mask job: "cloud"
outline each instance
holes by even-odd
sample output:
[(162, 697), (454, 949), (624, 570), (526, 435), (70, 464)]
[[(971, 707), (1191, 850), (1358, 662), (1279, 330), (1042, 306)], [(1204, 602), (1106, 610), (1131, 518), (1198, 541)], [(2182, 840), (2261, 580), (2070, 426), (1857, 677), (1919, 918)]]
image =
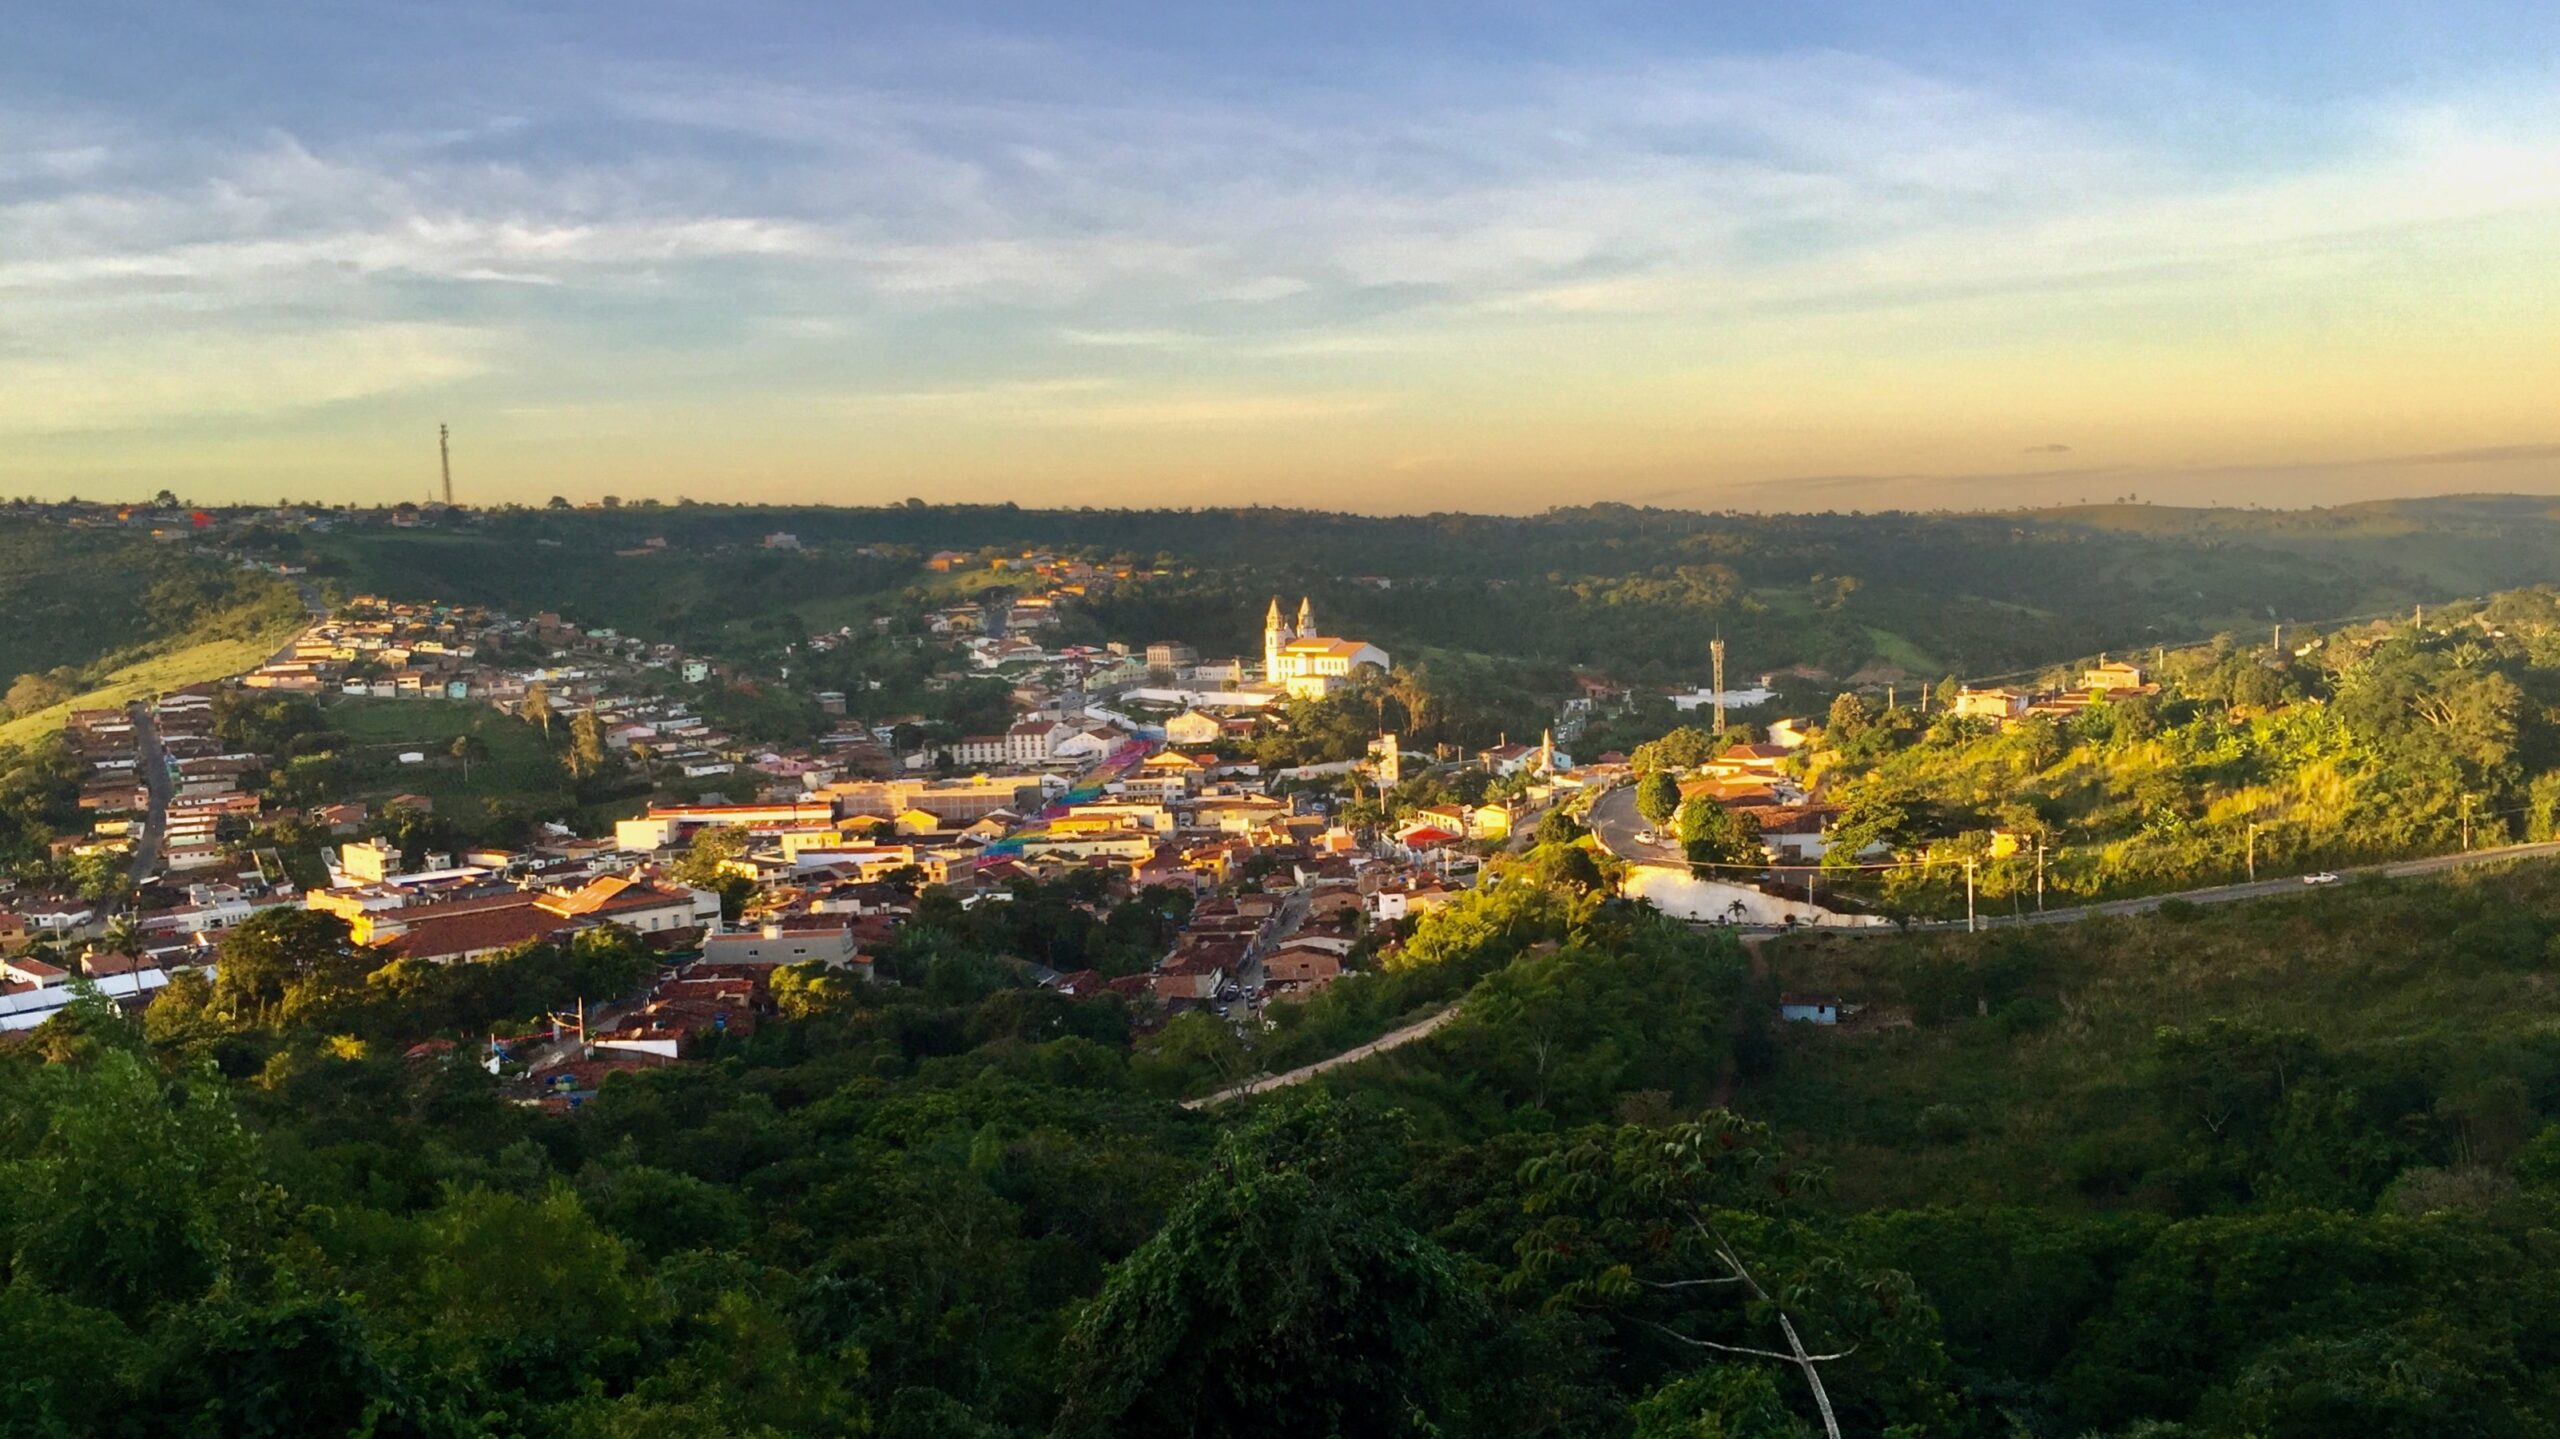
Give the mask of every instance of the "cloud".
[(1089, 347), (1175, 350), (1195, 348), (1203, 341), (1201, 336), (1185, 331), (1166, 329), (1132, 329), (1120, 330), (1070, 328), (1059, 331), (1059, 337), (1069, 343)]
[(1298, 392), (1157, 391), (1111, 377), (1084, 376), (1015, 381), (942, 389), (876, 392), (843, 397), (838, 404), (858, 411), (905, 412), (994, 424), (1088, 430), (1217, 429), (1262, 426), (1374, 414), (1388, 407), (1388, 397), (1370, 394)]
[(502, 338), (492, 332), (461, 326), (397, 323), (249, 336), (181, 332), (50, 356), (0, 355), (0, 432), (25, 436), (142, 430), (182, 423), (274, 420), (330, 405), (449, 384), (488, 372)]
[[(407, 355), (320, 350), (389, 385), (436, 383), (437, 363), (490, 367), (531, 351), (456, 338), (473, 326), (541, 337), (540, 363), (507, 378), (528, 408), (557, 399), (564, 365), (686, 378), (688, 404), (868, 388), (811, 410), (990, 418), (1017, 429), (1314, 428), (1445, 394), (1444, 430), (1515, 426), (1526, 454), (1578, 452), (1519, 396), (1616, 383), (1618, 436), (1700, 425), (1699, 394), (1752, 403), (1756, 378), (1814, 361), (1835, 377), (1927, 347), (1952, 373), (1988, 346), (2055, 344), (2057, 359), (2218, 317), (2208, 350), (2264, 313), (2231, 302), (2278, 279), (2324, 295), (2411, 250), (2411, 238), (2514, 217), (2560, 219), (2560, 109), (2471, 85), (2450, 105), (2413, 93), (2277, 116), (2208, 75), (2173, 75), (2177, 125), (2120, 96), (2115, 109), (2031, 66), (1961, 71), (1830, 49), (1506, 60), (1490, 49), (1396, 82), (1310, 63), (1250, 94), (1122, 47), (927, 25), (920, 43), (743, 55), (717, 46), (634, 64), (558, 48), (475, 44), (472, 82), (448, 103), (342, 93), (325, 123), (286, 105), (177, 132), (139, 101), (126, 113), (0, 117), (0, 298), (9, 366), (69, 396), (66, 424), (118, 413), (108, 377), (129, 362), (147, 378), (131, 414), (244, 413), (254, 398), (216, 376), (162, 381), (185, 343), (270, 368), (291, 406), (328, 403), (329, 376), (288, 366), (271, 335), (450, 334)], [(1820, 430), (1819, 404), (1861, 402), (1845, 378), (1837, 392), (1790, 395), (1796, 433)], [(2123, 328), (2073, 327), (2096, 306), (2157, 305)], [(1049, 358), (1127, 375), (1005, 379)], [(2376, 284), (2358, 293), (2417, 307), (2425, 296)], [(2028, 421), (2086, 435), (2071, 413)]]

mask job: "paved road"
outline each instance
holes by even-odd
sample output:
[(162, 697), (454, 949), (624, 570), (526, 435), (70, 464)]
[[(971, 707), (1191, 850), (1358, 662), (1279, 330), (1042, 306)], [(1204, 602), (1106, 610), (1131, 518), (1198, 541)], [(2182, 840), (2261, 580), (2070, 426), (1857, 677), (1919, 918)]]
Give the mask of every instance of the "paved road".
[(134, 722), (137, 769), (148, 790), (148, 802), (143, 831), (133, 847), (128, 882), (137, 886), (157, 867), (173, 788), (164, 750), (149, 701), (136, 701), (128, 708)]
[(1458, 1010), (1455, 1005), (1344, 1052), (1277, 1075), (1264, 1075), (1181, 1103), (1185, 1109), (1201, 1109), (1238, 1097), (1303, 1083), (1316, 1075), (1422, 1039), (1456, 1017)]
[(1685, 863), (1685, 855), (1680, 846), (1670, 838), (1658, 836), (1652, 844), (1640, 843), (1637, 836), (1653, 829), (1636, 808), (1635, 787), (1632, 783), (1614, 788), (1594, 802), (1589, 813), (1589, 824), (1601, 846), (1613, 855), (1632, 862), (1677, 865)]
[[(2286, 894), (2323, 891), (2334, 886), (2310, 886), (2297, 876), (2255, 881), (2015, 914), (1979, 914), (1978, 927), (1985, 929), (2024, 925), (2070, 923), (2100, 915), (2148, 913), (2173, 899), (2195, 904), (2225, 903)], [(2560, 856), (2560, 842), (2536, 842), (2353, 867), (2336, 871), (2343, 880), (2357, 877), (2408, 878), (2484, 864)], [(1888, 935), (1902, 931), (1894, 926), (1825, 928), (1822, 933), (1853, 935)], [(1916, 922), (1910, 930), (1961, 930), (1967, 926), (1964, 920)]]

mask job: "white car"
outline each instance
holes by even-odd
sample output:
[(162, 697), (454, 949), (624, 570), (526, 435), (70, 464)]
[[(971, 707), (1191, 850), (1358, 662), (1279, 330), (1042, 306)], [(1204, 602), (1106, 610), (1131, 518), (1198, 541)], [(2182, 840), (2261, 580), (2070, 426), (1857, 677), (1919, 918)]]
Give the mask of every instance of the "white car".
[(1635, 836), (1635, 842), (1641, 845), (1652, 845), (1659, 842), (1656, 833), (1650, 830), (1639, 831)]
[(2302, 881), (2305, 885), (2316, 886), (2331, 885), (2340, 882), (2340, 876), (2332, 872), (2320, 872), (2304, 876)]

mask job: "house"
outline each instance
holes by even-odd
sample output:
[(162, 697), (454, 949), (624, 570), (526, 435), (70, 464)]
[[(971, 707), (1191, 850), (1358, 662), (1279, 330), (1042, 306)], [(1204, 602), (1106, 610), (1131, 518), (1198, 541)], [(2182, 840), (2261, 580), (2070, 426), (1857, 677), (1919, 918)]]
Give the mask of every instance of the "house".
[(1321, 992), (1336, 980), (1341, 972), (1341, 957), (1324, 949), (1293, 944), (1267, 957), (1264, 966), (1264, 993), (1274, 999), (1294, 998)]
[(22, 957), (13, 959), (0, 959), (0, 977), (15, 985), (24, 985), (36, 988), (49, 988), (66, 984), (68, 977), (67, 971), (44, 961)]
[(1071, 733), (1051, 746), (1050, 757), (1057, 760), (1080, 762), (1093, 762), (1106, 758), (1118, 747), (1125, 737), (1106, 726)]
[(1956, 697), (1953, 712), (1960, 717), (1990, 718), (2005, 723), (2024, 715), (2035, 700), (2029, 691), (2002, 686), (1976, 688), (1968, 686), (1960, 689)]
[(2102, 656), (2099, 663), (2083, 671), (2080, 680), (2080, 688), (2101, 694), (2117, 690), (2140, 690), (2145, 688), (2145, 672), (2138, 666), (2121, 662), (2109, 662)]
[(1782, 1021), (1811, 1023), (1819, 1025), (1835, 1025), (1839, 1022), (1841, 1005), (1836, 996), (1801, 993), (1782, 993), (1780, 1000), (1780, 1017)]
[(1003, 764), (1009, 759), (1009, 734), (964, 736), (940, 746), (938, 751), (955, 765), (973, 767)]
[(1216, 717), (1194, 708), (1166, 720), (1164, 729), (1168, 744), (1194, 748), (1217, 743), (1226, 733), (1225, 725)]
[(870, 978), (870, 963), (859, 960), (852, 925), (844, 913), (815, 913), (781, 917), (756, 928), (709, 934), (703, 938), (702, 958), (705, 963), (769, 966), (819, 962), (831, 968), (859, 970), (862, 978)]
[(1055, 745), (1077, 733), (1072, 727), (1053, 720), (1027, 719), (1012, 726), (1004, 737), (1004, 748), (1001, 761), (1028, 768), (1047, 763), (1053, 756)]
[(1456, 897), (1453, 892), (1435, 884), (1405, 889), (1382, 889), (1371, 896), (1374, 918), (1381, 922), (1415, 918), (1445, 906)]

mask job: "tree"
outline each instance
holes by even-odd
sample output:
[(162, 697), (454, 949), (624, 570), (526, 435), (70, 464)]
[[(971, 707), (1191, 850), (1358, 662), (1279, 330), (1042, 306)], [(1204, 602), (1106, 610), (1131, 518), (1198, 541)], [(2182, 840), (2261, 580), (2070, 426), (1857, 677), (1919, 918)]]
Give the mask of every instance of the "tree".
[(1522, 1262), (1504, 1287), (1545, 1296), (1550, 1306), (1599, 1309), (1701, 1354), (1776, 1362), (1796, 1372), (1828, 1436), (1842, 1434), (1828, 1369), (1859, 1354), (1862, 1370), (1883, 1370), (1907, 1389), (1898, 1402), (1927, 1401), (1943, 1358), (1937, 1348), (1935, 1314), (1900, 1271), (1856, 1269), (1790, 1217), (1795, 1201), (1824, 1187), (1824, 1173), (1790, 1163), (1768, 1127), (1718, 1110), (1695, 1122), (1659, 1130), (1632, 1125), (1590, 1131), (1529, 1162), (1522, 1171), (1527, 1207), (1539, 1224), (1517, 1243)]
[(1067, 1337), (1066, 1403), (1057, 1434), (1214, 1434), (1249, 1439), (1320, 1434), (1417, 1435), (1432, 1433), (1459, 1382), (1451, 1361), (1483, 1309), (1452, 1257), (1403, 1221), (1392, 1188), (1407, 1138), (1400, 1120), (1316, 1092), (1256, 1116), (1223, 1138), (1206, 1174), (1185, 1193), (1158, 1232), (1119, 1266)]
[(281, 1011), (288, 1015), (311, 1013), (352, 995), (372, 966), (353, 944), (347, 923), (335, 914), (320, 910), (277, 908), (260, 911), (225, 934), (219, 945), (215, 989), (218, 1002), (231, 1013), (267, 1018)]
[(724, 866), (744, 857), (751, 847), (751, 838), (745, 829), (736, 826), (712, 825), (695, 832), (685, 855), (671, 867), (670, 874), (681, 882), (698, 889), (712, 889), (726, 876)]
[(483, 760), (489, 757), (489, 747), (477, 734), (465, 733), (456, 737), (449, 747), (449, 753), (463, 764), (465, 783), (469, 783), (470, 767), (475, 760)]
[(109, 921), (101, 935), (101, 945), (108, 954), (140, 955), (141, 928), (131, 913), (119, 913)]
[(1, 706), (14, 715), (26, 715), (49, 707), (69, 698), (71, 693), (67, 687), (44, 675), (29, 673), (20, 675), (10, 687)]
[(13, 1275), (136, 1320), (156, 1305), (194, 1299), (218, 1284), (272, 1216), (273, 1191), (261, 1180), (254, 1142), (243, 1130), (216, 1075), (207, 1072), (168, 1086), (136, 1056), (118, 1050), (85, 1067), (57, 1069), (57, 1094), (33, 1150), (9, 1174)]
[(129, 873), (123, 856), (105, 852), (75, 856), (71, 864), (72, 882), (82, 898), (95, 902), (104, 902), (122, 896), (128, 887)]
[(1678, 834), (1687, 858), (1692, 865), (1757, 865), (1766, 859), (1755, 824), (1739, 811), (1702, 796), (1684, 802), (1677, 811)]
[(601, 769), (605, 762), (606, 753), (601, 722), (591, 710), (579, 713), (573, 720), (568, 766), (574, 777), (583, 778)]
[(1852, 790), (1827, 835), (1822, 861), (1823, 867), (1837, 870), (1856, 866), (1865, 853), (1880, 845), (1889, 851), (1901, 844), (1908, 834), (1911, 818), (1908, 811), (1883, 790), (1870, 784)]
[(547, 686), (538, 681), (529, 686), (520, 705), (521, 716), (538, 724), (546, 737), (550, 735), (553, 713)]
[(1655, 770), (1642, 774), (1636, 781), (1636, 805), (1640, 815), (1657, 827), (1668, 826), (1680, 807), (1679, 785), (1667, 771)]
[(1854, 691), (1844, 691), (1834, 698), (1828, 711), (1826, 737), (1835, 744), (1853, 740), (1865, 732), (1872, 718), (1863, 698)]

